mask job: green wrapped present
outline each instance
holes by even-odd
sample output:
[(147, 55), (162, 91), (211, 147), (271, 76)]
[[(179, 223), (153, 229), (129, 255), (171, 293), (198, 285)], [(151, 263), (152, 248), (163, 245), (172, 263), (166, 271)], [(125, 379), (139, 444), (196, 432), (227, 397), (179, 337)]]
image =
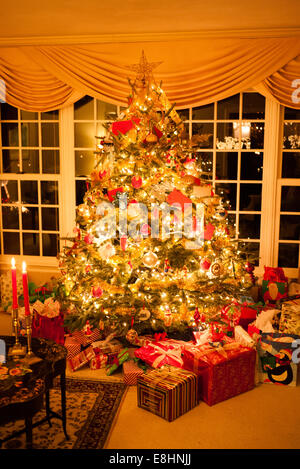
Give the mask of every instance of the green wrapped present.
[(115, 357), (112, 364), (107, 367), (106, 372), (109, 377), (114, 371), (116, 371), (119, 367), (119, 366), (129, 359), (129, 355), (128, 348), (125, 348)]

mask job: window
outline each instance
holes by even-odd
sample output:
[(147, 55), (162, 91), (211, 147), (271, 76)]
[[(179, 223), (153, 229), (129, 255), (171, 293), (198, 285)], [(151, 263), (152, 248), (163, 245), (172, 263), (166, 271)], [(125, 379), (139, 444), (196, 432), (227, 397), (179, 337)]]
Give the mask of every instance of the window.
[(278, 201), (278, 217), (277, 236), (276, 255), (279, 266), (288, 269), (288, 272), (294, 276), (299, 277), (296, 269), (300, 266), (299, 262), (300, 226), (300, 130), (300, 111), (290, 108), (285, 107), (283, 111), (283, 119), (281, 141), (281, 157), (279, 163), (279, 173), (277, 197)]
[(1, 226), (1, 255), (10, 255), (56, 257), (59, 248), (58, 240), (60, 228), (59, 221), (60, 148), (59, 137), (59, 111), (43, 112), (45, 113), (23, 111), (6, 104), (1, 104), (0, 108), (1, 142), (0, 158), (1, 172), (1, 206), (0, 210)]

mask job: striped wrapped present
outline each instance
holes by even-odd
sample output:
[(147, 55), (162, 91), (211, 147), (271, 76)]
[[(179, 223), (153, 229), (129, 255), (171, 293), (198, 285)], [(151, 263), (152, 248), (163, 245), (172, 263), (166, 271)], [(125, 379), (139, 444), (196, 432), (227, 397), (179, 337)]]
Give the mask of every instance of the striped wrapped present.
[(95, 353), (110, 354), (110, 355), (114, 354), (116, 355), (122, 350), (123, 346), (120, 342), (114, 339), (112, 340), (97, 341), (92, 343), (92, 347), (94, 348)]
[(143, 375), (144, 371), (132, 360), (128, 360), (123, 363), (123, 375), (124, 383), (128, 385), (136, 385), (138, 377)]
[(94, 329), (89, 333), (87, 334), (84, 330), (78, 331), (76, 331), (72, 333), (72, 337), (77, 340), (77, 342), (81, 344), (82, 345), (86, 346), (98, 340), (101, 336), (100, 330), (98, 329)]
[(91, 346), (86, 349), (75, 356), (73, 358), (67, 359), (67, 364), (69, 369), (74, 372), (75, 371), (81, 368), (87, 364), (95, 357), (95, 353), (92, 346), (91, 348)]
[(105, 368), (108, 360), (108, 356), (104, 354), (98, 354), (93, 358), (91, 359), (90, 364), (90, 368), (91, 370), (95, 370), (103, 368)]
[(81, 345), (74, 337), (70, 336), (69, 336), (65, 338), (65, 342), (64, 345), (67, 349), (68, 353), (67, 355), (67, 359), (72, 358), (80, 353), (81, 349)]
[(198, 377), (192, 372), (174, 367), (167, 366), (162, 369), (158, 369), (138, 377), (137, 384), (137, 388), (138, 406), (155, 414), (169, 421), (172, 421), (192, 409), (199, 403), (198, 392)]

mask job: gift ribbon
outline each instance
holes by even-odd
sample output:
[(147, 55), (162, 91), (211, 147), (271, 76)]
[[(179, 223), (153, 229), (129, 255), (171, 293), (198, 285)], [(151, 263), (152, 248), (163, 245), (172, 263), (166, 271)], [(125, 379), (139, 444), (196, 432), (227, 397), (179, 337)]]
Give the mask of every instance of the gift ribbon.
[(154, 336), (155, 342), (157, 342), (161, 341), (166, 340), (167, 336), (167, 333), (165, 332), (161, 333), (155, 333)]
[[(169, 383), (166, 383), (169, 389), (173, 388), (172, 384), (175, 385), (177, 380), (177, 385), (179, 380), (186, 381), (187, 377), (195, 376), (192, 372), (171, 366), (164, 366), (163, 368), (155, 370), (144, 377), (148, 381), (146, 381), (149, 387), (148, 391), (150, 400), (155, 398), (155, 391), (158, 386), (163, 382), (169, 379)], [(196, 385), (197, 387), (197, 380)]]
[(240, 344), (236, 342), (225, 344), (222, 346), (220, 345), (216, 347), (209, 345), (210, 344), (205, 345), (205, 349), (201, 350), (196, 346), (191, 346), (187, 347), (187, 351), (194, 353), (193, 368), (194, 372), (198, 372), (199, 362), (202, 360), (210, 365), (210, 363), (206, 356), (214, 352), (218, 353), (226, 359), (228, 356), (227, 351), (240, 349), (241, 350), (245, 348)]
[(156, 344), (151, 344), (151, 345), (154, 349), (154, 351), (149, 355), (154, 355), (158, 353), (160, 354), (154, 361), (152, 364), (152, 368), (157, 368), (162, 361), (166, 358), (170, 358), (174, 360), (179, 363), (180, 367), (181, 366), (183, 365), (183, 361), (181, 357), (181, 349), (171, 349), (165, 350), (158, 345)]

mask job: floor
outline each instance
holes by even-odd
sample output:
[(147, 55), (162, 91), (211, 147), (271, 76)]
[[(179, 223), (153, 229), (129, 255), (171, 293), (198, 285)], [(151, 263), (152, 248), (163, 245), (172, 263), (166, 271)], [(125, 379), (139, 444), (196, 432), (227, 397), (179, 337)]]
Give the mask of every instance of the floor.
[[(297, 387), (287, 387), (265, 384), (258, 386), (253, 390), (210, 407), (201, 401), (200, 405), (171, 423), (137, 407), (136, 386), (129, 387), (105, 447), (107, 449), (198, 449), (202, 448), (217, 449), (247, 448), (272, 449), (300, 449), (300, 381)], [(108, 378), (103, 370), (92, 371), (87, 367), (74, 373), (68, 372), (67, 376), (90, 379), (110, 379), (116, 381), (122, 381), (122, 372), (117, 373)], [(10, 316), (0, 314), (0, 334), (10, 334)]]

